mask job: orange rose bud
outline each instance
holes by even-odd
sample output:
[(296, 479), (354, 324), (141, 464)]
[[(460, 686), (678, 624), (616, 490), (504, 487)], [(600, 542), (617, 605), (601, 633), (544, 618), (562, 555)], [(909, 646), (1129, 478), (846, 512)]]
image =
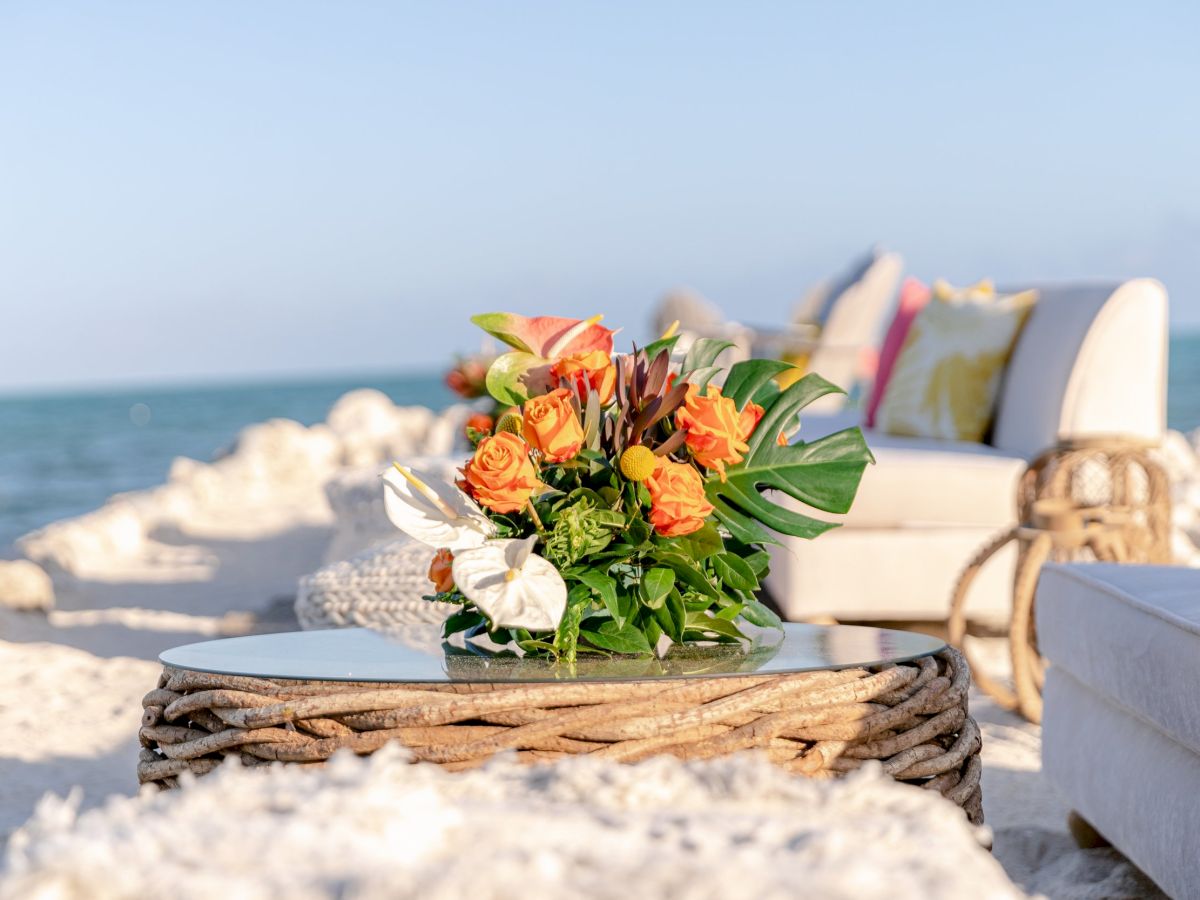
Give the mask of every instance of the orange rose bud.
[(578, 453), (583, 443), (584, 433), (578, 417), (570, 401), (571, 391), (563, 387), (542, 396), (533, 398), (526, 402), (524, 410), (524, 435), (530, 446), (542, 452), (549, 463), (562, 462), (572, 458)]
[(464, 426), (466, 430), (473, 430), (487, 434), (490, 434), (494, 428), (495, 422), (491, 416), (484, 413), (474, 413), (467, 418)]
[(597, 393), (602, 407), (611, 401), (615, 390), (616, 372), (611, 356), (602, 350), (594, 350), (589, 352), (573, 354), (560, 359), (551, 366), (550, 373), (555, 380), (567, 380), (583, 404), (589, 391)]
[[(743, 430), (741, 439), (748, 441), (764, 414), (764, 408), (754, 402), (748, 402), (746, 406), (742, 411), (740, 418)], [(775, 442), (780, 446), (788, 446), (789, 442), (786, 434), (780, 430)]]
[(702, 479), (698, 471), (690, 465), (674, 462), (662, 457), (654, 473), (644, 483), (651, 497), (650, 523), (658, 534), (668, 537), (690, 534), (703, 527), (707, 516), (715, 509), (706, 497)]
[(697, 462), (707, 468), (717, 471), (724, 481), (726, 464), (736, 464), (742, 461), (747, 450), (745, 427), (748, 421), (751, 431), (757, 422), (753, 411), (739, 413), (734, 400), (722, 396), (720, 387), (708, 385), (707, 396), (701, 396), (695, 385), (689, 385), (684, 405), (676, 412), (676, 426), (687, 432), (686, 444)]
[(481, 440), (472, 457), (462, 471), (464, 477), (462, 483), (469, 494), (482, 505), (498, 513), (510, 513), (524, 508), (538, 483), (537, 474), (528, 454), (528, 445), (512, 433), (503, 432)]
[(448, 549), (443, 548), (438, 550), (432, 560), (427, 577), (433, 584), (436, 592), (441, 593), (452, 591), (454, 587), (452, 575), (452, 569), (453, 553)]

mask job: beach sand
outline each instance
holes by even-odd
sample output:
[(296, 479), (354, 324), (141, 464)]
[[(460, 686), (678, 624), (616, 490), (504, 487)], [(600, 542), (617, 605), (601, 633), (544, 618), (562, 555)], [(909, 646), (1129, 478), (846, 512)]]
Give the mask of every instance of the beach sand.
[[(28, 817), (45, 792), (64, 794), (77, 785), (83, 791), (83, 807), (98, 805), (110, 794), (133, 794), (137, 789), (134, 773), (141, 696), (154, 684), (159, 672), (156, 653), (177, 644), (219, 636), (295, 628), (289, 606), (296, 579), (314, 568), (328, 533), (314, 527), (248, 540), (248, 520), (239, 520), (237, 539), (205, 529), (203, 536), (179, 531), (163, 544), (174, 553), (157, 553), (158, 562), (128, 561), (103, 576), (60, 586), (60, 608), (48, 614), (0, 612), (0, 733), (11, 736), (0, 748), (0, 836), (6, 837)], [(971, 709), (984, 731), (984, 802), (987, 821), (995, 833), (995, 855), (1011, 878), (1027, 891), (1054, 897), (1153, 897), (1154, 888), (1113, 850), (1077, 850), (1065, 828), (1067, 809), (1040, 774), (1040, 729), (999, 709), (985, 697), (974, 695)]]
[[(157, 654), (168, 647), (209, 638), (297, 628), (293, 608), (297, 579), (321, 566), (335, 534), (334, 515), (323, 490), (328, 476), (377, 457), (411, 456), (428, 445), (425, 434), (414, 434), (408, 449), (380, 438), (356, 459), (346, 459), (345, 446), (363, 447), (363, 440), (343, 438), (341, 454), (319, 425), (305, 432), (291, 426), (260, 435), (232, 458), (211, 464), (187, 463), (155, 497), (131, 497), (132, 512), (107, 508), (100, 540), (88, 531), (63, 531), (40, 539), (53, 575), (57, 604), (50, 613), (0, 610), (0, 842), (27, 820), (43, 795), (81, 790), (84, 809), (102, 803), (110, 794), (134, 795), (141, 697), (158, 678)], [(1067, 808), (1040, 772), (1040, 728), (1001, 710), (987, 698), (974, 693), (970, 706), (984, 733), (984, 807), (988, 825), (994, 830), (994, 854), (1012, 880), (1028, 892), (1059, 898), (1111, 898), (1157, 896), (1156, 889), (1113, 849), (1077, 850), (1066, 828)], [(984, 666), (1001, 676), (1006, 662), (1002, 644), (985, 647)], [(131, 531), (125, 527), (130, 515), (142, 523)], [(292, 482), (276, 473), (300, 470)], [(268, 490), (261, 485), (264, 471), (272, 480)]]

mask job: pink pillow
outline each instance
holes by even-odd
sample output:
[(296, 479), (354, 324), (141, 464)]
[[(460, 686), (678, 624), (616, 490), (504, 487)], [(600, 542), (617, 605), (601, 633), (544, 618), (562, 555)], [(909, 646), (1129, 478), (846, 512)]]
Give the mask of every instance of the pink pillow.
[(865, 423), (868, 428), (874, 427), (877, 411), (888, 385), (896, 361), (903, 346), (913, 320), (930, 299), (930, 288), (914, 277), (907, 277), (901, 286), (897, 310), (881, 347), (876, 376), (867, 411)]

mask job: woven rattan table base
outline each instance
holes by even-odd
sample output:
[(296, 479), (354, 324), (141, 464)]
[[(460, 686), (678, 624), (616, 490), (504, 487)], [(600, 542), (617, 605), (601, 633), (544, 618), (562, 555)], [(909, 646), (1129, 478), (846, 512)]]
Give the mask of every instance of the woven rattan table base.
[(536, 762), (582, 753), (631, 763), (659, 753), (694, 761), (756, 748), (787, 770), (813, 777), (834, 777), (877, 759), (894, 779), (936, 791), (963, 808), (972, 822), (982, 822), (980, 732), (966, 710), (970, 672), (960, 652), (948, 648), (937, 655), (891, 666), (791, 674), (606, 682), (524, 683), (358, 683), (323, 681), (281, 681), (168, 668), (144, 701), (138, 781), (172, 788), (183, 771), (204, 775), (232, 754), (251, 766), (275, 762), (320, 764), (340, 748), (367, 755), (393, 739), (409, 747), (416, 758), (454, 770), (475, 767), (500, 751), (514, 751), (521, 760)]

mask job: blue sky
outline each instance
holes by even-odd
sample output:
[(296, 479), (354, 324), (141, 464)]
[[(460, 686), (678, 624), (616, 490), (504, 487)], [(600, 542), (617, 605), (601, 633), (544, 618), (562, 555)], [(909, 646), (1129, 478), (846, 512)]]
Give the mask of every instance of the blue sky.
[(1200, 16), (1190, 4), (1049, 4), (359, 3), (5, 3), (0, 11), (0, 387), (432, 367), (475, 342), (467, 316), (492, 309), (584, 315), (599, 313), (641, 338), (653, 300), (668, 286), (690, 284), (745, 321), (778, 321), (811, 282), (838, 269), (876, 240), (900, 251), (917, 276), (1004, 280), (1155, 275), (1168, 283), (1176, 325), (1200, 325), (1200, 56), (1193, 47)]

